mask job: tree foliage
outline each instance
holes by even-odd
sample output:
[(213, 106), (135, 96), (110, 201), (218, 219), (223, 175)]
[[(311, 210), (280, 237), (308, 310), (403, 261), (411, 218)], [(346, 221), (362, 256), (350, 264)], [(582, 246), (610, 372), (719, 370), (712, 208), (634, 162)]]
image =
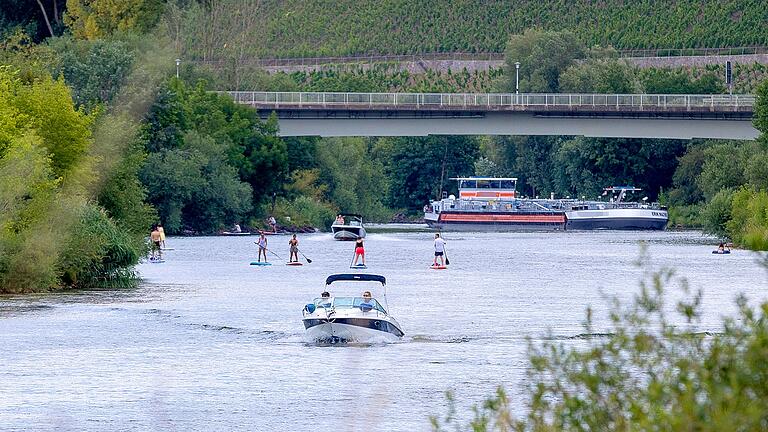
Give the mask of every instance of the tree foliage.
[(5, 66), (0, 72), (0, 200), (0, 292), (32, 292), (67, 286), (87, 287), (118, 279), (124, 280), (132, 275), (131, 267), (136, 263), (144, 249), (142, 238), (121, 227), (90, 199), (85, 185), (92, 183), (95, 174), (86, 168), (92, 143), (91, 128), (94, 118), (76, 110), (68, 89), (64, 83), (49, 78), (25, 84)]
[(67, 0), (67, 10), (64, 16), (64, 22), (76, 38), (92, 40), (109, 36), (117, 32), (125, 32), (130, 31), (138, 33), (143, 33), (152, 29), (158, 21), (163, 8), (163, 0)]
[(208, 92), (202, 82), (191, 88), (174, 79), (161, 89), (145, 120), (142, 136), (149, 155), (141, 177), (149, 192), (149, 201), (158, 209), (161, 220), (169, 234), (185, 229), (198, 232), (212, 232), (236, 222), (243, 222), (261, 211), (260, 205), (270, 202), (274, 194), (281, 192), (283, 183), (288, 179), (288, 156), (286, 143), (276, 136), (276, 120), (261, 121), (254, 110), (234, 103), (231, 98)]
[[(568, 31), (544, 31), (537, 29), (528, 29), (524, 33), (510, 37), (505, 53), (505, 67), (506, 83), (502, 91), (515, 92), (518, 78), (520, 91), (531, 93), (560, 91), (560, 74), (577, 59), (584, 57), (585, 53), (584, 47), (574, 34)], [(515, 65), (519, 63), (519, 71)]]
[(451, 136), (430, 136), (428, 137), (406, 137), (383, 140), (381, 150), (387, 163), (386, 168), (390, 181), (389, 205), (395, 208), (405, 208), (413, 211), (418, 210), (430, 199), (438, 198), (441, 191), (456, 192), (455, 182), (450, 177), (468, 176), (474, 174), (474, 164), (479, 156), (479, 144), (475, 137)]

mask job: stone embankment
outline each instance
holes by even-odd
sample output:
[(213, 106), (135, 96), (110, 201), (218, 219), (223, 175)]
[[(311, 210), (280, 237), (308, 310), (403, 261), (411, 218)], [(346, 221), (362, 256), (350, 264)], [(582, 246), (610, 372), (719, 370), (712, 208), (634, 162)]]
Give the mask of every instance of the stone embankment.
[[(378, 64), (389, 64), (397, 70), (417, 74), (424, 73), (429, 70), (441, 72), (466, 70), (470, 72), (502, 68), (505, 62), (501, 59), (423, 59), (401, 60), (381, 60), (377, 58), (362, 57), (358, 58), (340, 59), (336, 62), (327, 62), (321, 59), (295, 59), (296, 63), (291, 65), (287, 59), (279, 62), (282, 64), (270, 64), (266, 62), (254, 62), (253, 65), (271, 73), (283, 72), (287, 73), (296, 72), (307, 72), (345, 67), (367, 70)], [(656, 67), (692, 67), (718, 64), (723, 65), (729, 60), (735, 64), (768, 64), (768, 54), (740, 54), (736, 55), (679, 56), (663, 57), (624, 57), (626, 61), (643, 68)]]

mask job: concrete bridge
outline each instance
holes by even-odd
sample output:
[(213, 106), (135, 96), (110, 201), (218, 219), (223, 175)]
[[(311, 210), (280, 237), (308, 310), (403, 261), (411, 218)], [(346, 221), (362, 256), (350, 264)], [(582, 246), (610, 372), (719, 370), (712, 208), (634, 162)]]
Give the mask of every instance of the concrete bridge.
[(355, 93), (281, 92), (228, 92), (236, 102), (255, 107), (263, 118), (274, 112), (278, 115), (281, 136), (412, 136), (435, 135), (577, 135), (597, 137), (662, 138), (682, 139), (709, 138), (747, 140), (756, 138), (759, 134), (752, 124), (755, 97), (751, 95), (657, 95), (635, 94), (458, 94), (436, 93)]

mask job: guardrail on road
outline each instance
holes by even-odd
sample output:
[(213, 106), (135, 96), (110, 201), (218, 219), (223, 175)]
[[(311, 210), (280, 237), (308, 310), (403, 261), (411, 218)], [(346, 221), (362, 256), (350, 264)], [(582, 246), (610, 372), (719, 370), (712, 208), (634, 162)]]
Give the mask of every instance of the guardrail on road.
[(449, 109), (515, 110), (564, 109), (608, 110), (615, 111), (656, 110), (739, 111), (751, 111), (755, 101), (754, 95), (686, 95), (660, 94), (563, 94), (559, 93), (483, 94), (419, 93), (351, 93), (329, 92), (275, 92), (230, 91), (224, 92), (232, 96), (236, 102), (264, 108), (336, 109), (340, 108), (359, 109), (428, 109), (432, 110)]

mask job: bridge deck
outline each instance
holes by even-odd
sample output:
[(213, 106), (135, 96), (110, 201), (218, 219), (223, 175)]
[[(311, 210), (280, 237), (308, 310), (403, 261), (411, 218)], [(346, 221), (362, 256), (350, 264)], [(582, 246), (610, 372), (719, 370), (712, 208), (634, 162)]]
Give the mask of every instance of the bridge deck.
[(328, 110), (371, 111), (452, 111), (491, 112), (504, 111), (541, 113), (545, 112), (604, 113), (739, 113), (752, 115), (755, 97), (751, 95), (657, 95), (635, 94), (458, 94), (436, 93), (355, 93), (285, 92), (245, 92), (233, 91), (228, 92), (236, 102), (249, 105), (261, 110), (298, 110), (305, 111)]

